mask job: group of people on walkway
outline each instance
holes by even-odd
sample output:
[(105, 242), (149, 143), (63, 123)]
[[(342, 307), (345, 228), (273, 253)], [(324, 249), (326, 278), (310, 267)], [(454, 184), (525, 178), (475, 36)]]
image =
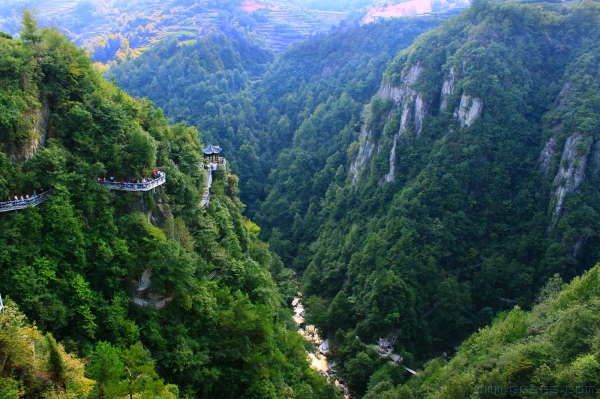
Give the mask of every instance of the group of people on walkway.
[[(208, 169), (210, 164), (214, 163), (219, 164), (225, 164), (225, 160), (224, 158), (216, 157), (216, 159), (205, 159), (204, 162), (204, 169)], [(209, 161), (207, 164), (206, 161)]]
[(114, 183), (127, 184), (125, 183), (142, 184), (149, 183), (157, 179), (161, 176), (162, 172), (155, 170), (150, 177), (138, 178), (133, 178), (127, 177), (124, 179), (117, 180), (114, 176), (99, 178), (97, 180), (98, 183)]
[[(8, 202), (10, 202), (14, 204), (14, 205), (23, 204), (27, 203), (32, 202), (38, 197), (38, 193), (35, 189), (31, 195), (27, 194), (26, 193), (25, 197), (22, 195), (14, 195), (14, 197), (8, 196)], [(44, 189), (40, 189), (40, 195), (44, 194)]]

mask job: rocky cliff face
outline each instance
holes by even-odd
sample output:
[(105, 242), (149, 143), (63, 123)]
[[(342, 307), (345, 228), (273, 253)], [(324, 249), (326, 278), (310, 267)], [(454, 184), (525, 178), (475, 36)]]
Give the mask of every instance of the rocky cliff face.
[(479, 118), (483, 109), (483, 100), (478, 97), (473, 97), (463, 92), (460, 103), (459, 107), (455, 111), (453, 115), (459, 120), (461, 128), (464, 127), (469, 127), (475, 120)]
[(397, 142), (409, 128), (410, 123), (414, 120), (415, 129), (417, 137), (421, 130), (423, 119), (427, 110), (427, 106), (423, 101), (423, 95), (414, 89), (413, 86), (417, 81), (423, 71), (423, 67), (418, 63), (410, 67), (403, 77), (401, 84), (397, 87), (393, 87), (389, 83), (383, 84), (380, 90), (379, 95), (383, 98), (391, 99), (397, 107), (402, 109), (399, 131), (394, 135), (392, 148), (389, 154), (389, 171), (383, 178), (383, 182), (390, 182), (394, 180), (395, 176), (395, 163)]
[(449, 72), (447, 79), (444, 81), (441, 92), (440, 111), (446, 110), (448, 97), (454, 93), (455, 87), (455, 83), (456, 76), (455, 69), (456, 68), (452, 67)]
[(349, 172), (352, 177), (352, 185), (354, 185), (358, 182), (359, 174), (363, 171), (366, 164), (374, 148), (374, 144), (369, 140), (370, 132), (369, 128), (363, 123), (359, 140), (360, 144), (359, 151), (357, 156), (352, 162), (350, 167)]
[[(587, 173), (597, 174), (600, 169), (600, 141), (586, 136), (579, 132), (575, 132), (567, 138), (563, 148), (558, 169), (554, 177), (548, 209), (550, 221), (546, 231), (550, 232), (555, 229), (562, 215), (567, 194), (578, 193), (580, 187), (585, 180)], [(541, 170), (546, 177), (549, 173), (553, 158), (555, 154), (557, 145), (557, 137), (560, 131), (558, 128), (555, 133), (548, 141), (541, 153), (539, 161)], [(590, 237), (582, 225), (581, 233), (569, 249), (572, 256), (576, 258)]]
[(20, 159), (26, 161), (32, 158), (36, 153), (39, 148), (43, 147), (46, 141), (49, 118), (49, 107), (46, 99), (40, 99), (40, 108), (36, 108), (30, 111), (24, 116), (27, 120), (32, 122), (33, 135), (34, 139), (31, 143), (23, 148), (11, 148), (9, 155), (14, 162)]
[[(478, 141), (480, 136), (487, 136), (491, 145), (476, 159), (472, 159), (472, 166), (485, 165), (511, 146), (524, 150), (510, 153), (527, 165), (537, 188), (547, 196), (538, 206), (547, 216), (543, 226), (550, 235), (563, 236), (561, 243), (567, 253), (577, 257), (586, 245), (597, 244), (598, 233), (585, 233), (595, 229), (594, 212), (599, 212), (593, 186), (600, 184), (600, 136), (598, 132), (598, 108), (593, 105), (600, 89), (600, 72), (589, 63), (589, 53), (573, 52), (555, 67), (546, 68), (549, 61), (540, 62), (539, 57), (551, 57), (549, 49), (564, 50), (563, 44), (556, 47), (561, 35), (544, 43), (545, 38), (558, 34), (554, 31), (545, 32), (525, 53), (516, 56), (512, 43), (498, 39), (497, 32), (489, 36), (473, 34), (474, 30), (463, 30), (460, 45), (455, 34), (432, 34), (400, 54), (389, 66), (377, 95), (394, 106), (377, 121), (369, 120), (373, 128), (363, 128), (359, 138), (359, 150), (350, 170), (353, 184), (358, 184), (363, 169), (371, 170), (370, 177), (383, 185), (401, 178), (411, 179), (424, 157), (411, 165), (413, 155), (429, 144), (447, 151), (446, 145), (460, 145), (468, 140), (474, 143), (473, 150), (480, 151), (483, 147)], [(524, 168), (506, 177), (511, 191)], [(486, 190), (484, 177), (474, 192), (475, 197)], [(529, 162), (536, 159), (541, 178)], [(570, 202), (571, 195), (583, 205), (579, 208)], [(491, 43), (495, 43), (494, 57), (490, 56)], [(492, 133), (495, 129), (507, 131), (501, 135)], [(595, 184), (584, 184), (586, 180), (593, 180)], [(511, 142), (503, 142), (505, 138), (513, 137)], [(541, 130), (546, 132), (543, 138), (538, 134)]]
[[(399, 128), (393, 137), (393, 143), (388, 158), (389, 170), (381, 179), (382, 184), (394, 181), (397, 167), (395, 163), (397, 146), (400, 140), (407, 141), (407, 137), (418, 139), (422, 131), (425, 117), (434, 107), (434, 100), (426, 100), (431, 97), (417, 89), (421, 76), (424, 71), (425, 67), (418, 62), (407, 67), (401, 76), (400, 83), (394, 84), (384, 81), (378, 93), (379, 97), (392, 101), (394, 105), (393, 110), (386, 116), (388, 120), (393, 113), (399, 115)], [(461, 128), (468, 128), (482, 115), (484, 104), (483, 99), (463, 92), (460, 103), (452, 112), (453, 117), (457, 119)], [(353, 161), (350, 170), (353, 185), (359, 181), (359, 175), (368, 163), (368, 158), (380, 151), (373, 151), (377, 145), (368, 128), (363, 128), (359, 140), (359, 150), (357, 158)], [(440, 96), (440, 103), (439, 110), (444, 112), (449, 106), (449, 99), (455, 94), (458, 78), (455, 66), (451, 67), (439, 90)]]
[(401, 82), (398, 86), (394, 86), (386, 82), (383, 83), (378, 93), (381, 98), (392, 100), (395, 107), (402, 109), (400, 127), (398, 136), (409, 129), (409, 125), (414, 119), (415, 129), (417, 134), (420, 132), (424, 115), (427, 110), (427, 106), (423, 101), (423, 95), (413, 88), (422, 73), (424, 69), (418, 62), (416, 65), (413, 65), (403, 74)]
[[(173, 218), (173, 216), (169, 207), (162, 187), (159, 187), (150, 191), (141, 193), (134, 193), (138, 197), (129, 203), (129, 205), (126, 209), (126, 213), (138, 212), (143, 213), (146, 217), (148, 222), (158, 227), (162, 226), (166, 219)], [(124, 195), (132, 195), (132, 194), (119, 191), (112, 191), (114, 198)]]
[[(539, 168), (544, 177), (552, 176), (551, 172), (555, 170), (548, 208), (550, 219), (547, 230), (551, 231), (555, 228), (563, 213), (564, 206), (567, 195), (578, 192), (580, 187), (585, 180), (587, 174), (597, 174), (600, 170), (600, 140), (579, 131), (571, 133), (563, 131), (563, 122), (558, 122), (552, 130), (552, 134), (542, 149), (538, 160)], [(557, 109), (563, 111), (568, 111), (569, 103), (574, 96), (575, 86), (572, 81), (567, 79), (554, 104)], [(587, 241), (589, 237), (582, 233), (570, 249), (571, 254), (576, 257)], [(565, 139), (559, 161), (558, 155), (561, 148), (560, 143)], [(566, 112), (567, 117), (573, 112)]]
[[(401, 109), (400, 124), (398, 132), (394, 135), (393, 144), (389, 156), (389, 171), (383, 178), (383, 182), (390, 182), (394, 180), (395, 174), (395, 167), (394, 162), (397, 143), (404, 133), (410, 129), (412, 122), (418, 136), (422, 128), (423, 119), (428, 109), (428, 105), (423, 101), (423, 94), (414, 89), (414, 87), (424, 69), (423, 66), (418, 63), (411, 66), (402, 75), (401, 83), (397, 85), (393, 85), (387, 81), (382, 84), (378, 94), (381, 98), (393, 101), (394, 109)], [(367, 161), (373, 151), (374, 145), (373, 140), (369, 133), (369, 129), (363, 127), (359, 141), (360, 146), (358, 155), (352, 164), (350, 170), (353, 186), (358, 181), (359, 175), (367, 164)]]
[(559, 169), (554, 179), (555, 190), (551, 202), (550, 207), (552, 214), (552, 222), (550, 228), (553, 228), (557, 223), (563, 207), (566, 195), (576, 191), (584, 180), (588, 156), (592, 143), (591, 139), (584, 138), (582, 134), (577, 132), (570, 136), (566, 142), (562, 154)]
[(543, 175), (545, 177), (549, 175), (552, 162), (554, 156), (556, 151), (556, 147), (557, 137), (561, 134), (562, 127), (560, 124), (553, 129), (553, 133), (541, 152), (538, 160), (539, 168)]

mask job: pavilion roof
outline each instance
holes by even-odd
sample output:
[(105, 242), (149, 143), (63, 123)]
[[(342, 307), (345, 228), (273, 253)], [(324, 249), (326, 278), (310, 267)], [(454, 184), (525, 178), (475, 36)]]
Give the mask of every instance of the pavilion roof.
[(214, 146), (211, 144), (208, 145), (208, 146), (204, 148), (204, 154), (209, 155), (215, 154), (219, 154), (222, 150), (219, 146)]

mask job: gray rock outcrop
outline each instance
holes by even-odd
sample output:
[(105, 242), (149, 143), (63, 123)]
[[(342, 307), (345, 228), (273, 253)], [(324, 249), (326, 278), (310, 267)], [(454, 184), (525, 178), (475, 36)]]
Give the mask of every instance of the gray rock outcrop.
[(454, 93), (455, 87), (455, 80), (456, 78), (455, 73), (455, 69), (453, 66), (450, 70), (447, 78), (444, 82), (441, 90), (441, 94), (440, 111), (446, 110), (448, 97)]
[(576, 132), (569, 137), (566, 142), (562, 154), (559, 169), (554, 179), (554, 183), (555, 189), (550, 204), (552, 219), (550, 229), (554, 228), (560, 217), (563, 208), (566, 195), (576, 191), (584, 180), (588, 157), (593, 140), (583, 137), (582, 133)]
[(42, 148), (45, 144), (47, 137), (47, 132), (49, 120), (49, 107), (47, 101), (44, 99), (40, 99), (40, 107), (32, 109), (23, 117), (32, 122), (33, 137), (34, 137), (33, 141), (28, 145), (22, 148), (11, 148), (9, 156), (10, 155), (11, 159), (15, 162), (20, 159), (26, 161), (34, 157), (38, 149)]
[(423, 94), (414, 89), (414, 87), (424, 69), (418, 62), (416, 65), (412, 65), (402, 76), (401, 83), (397, 86), (393, 86), (389, 83), (384, 83), (379, 91), (379, 95), (383, 98), (389, 99), (393, 101), (396, 107), (402, 109), (399, 130), (394, 136), (393, 140), (393, 144), (388, 157), (389, 167), (388, 173), (383, 177), (382, 182), (392, 182), (395, 177), (395, 163), (397, 143), (410, 128), (411, 122), (414, 122), (414, 128), (417, 138), (422, 129), (423, 121), (428, 109), (428, 104), (424, 101)]
[(539, 168), (542, 173), (544, 177), (548, 176), (552, 164), (552, 160), (555, 154), (556, 150), (556, 145), (557, 139), (562, 129), (562, 125), (558, 125), (554, 130), (553, 136), (549, 139), (544, 148), (541, 152), (538, 160)]
[(352, 185), (355, 185), (358, 181), (359, 176), (366, 164), (374, 148), (374, 144), (369, 139), (370, 131), (366, 124), (363, 124), (359, 138), (359, 151), (357, 157), (353, 161), (350, 166), (349, 172), (352, 177)]
[(478, 97), (473, 97), (465, 93), (463, 93), (458, 109), (454, 111), (454, 116), (459, 119), (460, 124), (461, 128), (471, 126), (481, 115), (483, 108), (483, 100)]

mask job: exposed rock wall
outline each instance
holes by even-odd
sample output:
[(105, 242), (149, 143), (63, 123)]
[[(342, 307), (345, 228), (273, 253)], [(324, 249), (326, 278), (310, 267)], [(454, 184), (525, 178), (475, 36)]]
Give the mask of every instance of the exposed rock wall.
[(455, 87), (455, 83), (456, 76), (455, 69), (453, 66), (450, 70), (447, 78), (444, 82), (441, 91), (440, 111), (446, 110), (448, 97), (454, 93)]
[(540, 171), (542, 172), (544, 177), (548, 176), (556, 150), (556, 145), (557, 139), (562, 130), (562, 126), (558, 125), (554, 130), (553, 136), (549, 139), (544, 148), (541, 152), (538, 160), (539, 166)]
[(358, 182), (359, 174), (363, 171), (366, 164), (374, 148), (374, 143), (369, 140), (370, 131), (366, 124), (363, 124), (359, 138), (359, 151), (357, 156), (352, 162), (350, 167), (349, 172), (352, 177), (352, 185), (354, 185)]
[(594, 162), (593, 161), (594, 174), (598, 174), (600, 171), (600, 140), (596, 141), (593, 147), (593, 153), (592, 157)]
[[(381, 183), (392, 182), (395, 178), (397, 167), (395, 163), (399, 140), (405, 140), (409, 137), (418, 139), (423, 127), (424, 120), (428, 112), (434, 105), (432, 101), (428, 101), (425, 93), (417, 90), (417, 85), (425, 68), (420, 62), (407, 67), (401, 76), (400, 82), (396, 85), (384, 80), (377, 95), (394, 103), (394, 109), (390, 114), (396, 112), (399, 116), (399, 127), (393, 138), (393, 142), (388, 157), (389, 170), (382, 178)], [(353, 185), (358, 182), (360, 174), (368, 164), (368, 158), (380, 151), (368, 128), (363, 128), (359, 140), (359, 153), (351, 165), (350, 170)], [(453, 116), (458, 120), (461, 128), (469, 128), (481, 115), (483, 110), (484, 102), (481, 98), (462, 93), (460, 104), (453, 112)], [(451, 67), (440, 89), (440, 111), (447, 109), (449, 105), (448, 99), (455, 94), (458, 78), (455, 66)], [(412, 131), (414, 134), (408, 135), (407, 133)]]
[(402, 76), (401, 83), (397, 86), (393, 86), (389, 83), (384, 83), (379, 91), (379, 95), (383, 98), (389, 99), (393, 101), (396, 108), (402, 109), (400, 121), (399, 131), (394, 135), (392, 147), (389, 154), (389, 172), (383, 177), (382, 182), (390, 182), (394, 180), (395, 176), (395, 163), (397, 143), (410, 128), (411, 122), (414, 122), (414, 127), (417, 137), (421, 131), (424, 118), (428, 109), (428, 105), (423, 101), (423, 94), (412, 88), (417, 82), (424, 69), (418, 62), (416, 65), (412, 65)]
[(130, 202), (126, 210), (127, 213), (136, 212), (143, 213), (147, 218), (148, 222), (158, 227), (162, 226), (166, 219), (174, 217), (173, 216), (167, 203), (163, 201), (164, 195), (162, 187), (157, 188), (147, 192), (135, 193), (128, 193), (126, 192), (113, 190), (112, 192), (114, 197), (125, 195), (136, 195), (138, 198)]
[[(566, 138), (562, 151), (558, 167), (555, 166), (555, 173), (548, 206), (548, 211), (550, 218), (546, 231), (550, 232), (555, 229), (564, 212), (564, 205), (568, 194), (579, 192), (580, 187), (586, 179), (586, 174), (597, 175), (600, 171), (600, 140), (582, 132), (575, 131)], [(544, 177), (551, 176), (559, 152), (561, 148), (559, 144), (564, 138), (563, 133), (563, 123), (559, 122), (552, 129), (552, 134), (541, 151), (538, 161), (539, 168)], [(578, 91), (575, 85), (571, 80), (567, 79), (564, 84), (554, 103), (555, 108), (564, 112), (565, 117), (569, 117), (575, 112), (572, 110), (566, 110), (574, 105), (571, 101)], [(567, 250), (573, 257), (577, 257), (588, 241), (590, 234), (582, 225), (581, 231), (577, 239), (573, 242)]]
[(415, 128), (417, 135), (421, 132), (422, 128), (423, 120), (426, 114), (428, 108), (426, 103), (424, 102), (422, 93), (418, 93), (414, 104)]
[(588, 157), (593, 140), (584, 137), (581, 133), (577, 132), (567, 138), (561, 157), (559, 169), (554, 179), (554, 192), (550, 204), (552, 219), (550, 229), (554, 228), (560, 217), (563, 208), (566, 194), (575, 192), (584, 180)]
[(16, 161), (22, 159), (26, 161), (32, 158), (36, 154), (37, 150), (43, 147), (46, 141), (49, 118), (49, 107), (46, 99), (40, 99), (40, 107), (29, 111), (24, 117), (32, 122), (33, 128), (33, 135), (34, 139), (31, 144), (22, 148), (12, 148), (10, 152), (10, 156), (13, 161)]
[(461, 128), (464, 127), (468, 127), (472, 125), (474, 121), (478, 119), (481, 115), (483, 108), (483, 100), (478, 97), (472, 97), (464, 92), (463, 94), (458, 109), (454, 111), (454, 116), (459, 119), (460, 124)]
[(393, 100), (395, 107), (402, 109), (400, 125), (398, 135), (409, 129), (409, 124), (414, 120), (417, 136), (422, 127), (422, 122), (427, 110), (427, 104), (424, 103), (422, 93), (420, 93), (413, 88), (424, 69), (418, 62), (416, 65), (412, 65), (402, 76), (401, 82), (398, 86), (394, 86), (387, 82), (383, 83), (378, 94), (381, 98)]
[(394, 180), (395, 176), (395, 163), (396, 149), (398, 137), (398, 135), (395, 135), (394, 137), (392, 149), (391, 149), (388, 162), (389, 164), (389, 170), (388, 174), (385, 175), (383, 179), (384, 182), (391, 182)]
[(416, 96), (417, 92), (411, 88), (414, 85), (424, 69), (420, 62), (415, 65), (412, 65), (402, 76), (401, 82), (398, 86), (394, 86), (387, 82), (383, 83), (378, 93), (380, 97), (392, 100), (397, 105), (403, 103), (406, 98)]

